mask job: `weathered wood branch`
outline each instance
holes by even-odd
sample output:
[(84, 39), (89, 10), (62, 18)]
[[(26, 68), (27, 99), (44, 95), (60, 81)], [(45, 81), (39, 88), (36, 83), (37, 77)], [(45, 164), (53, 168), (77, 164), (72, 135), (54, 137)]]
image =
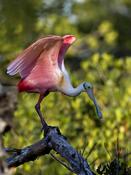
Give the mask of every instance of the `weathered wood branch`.
[(21, 149), (6, 149), (7, 152), (13, 152), (13, 155), (6, 160), (8, 167), (16, 167), (25, 163), (25, 162), (34, 161), (37, 157), (42, 156), (46, 154), (49, 154), (51, 150), (57, 151), (55, 152), (59, 154), (66, 159), (70, 166), (69, 170), (78, 175), (93, 175), (93, 174), (87, 162), (82, 156), (82, 155), (75, 150), (68, 142), (64, 136), (62, 136), (58, 128), (49, 126), (44, 138), (36, 143), (34, 144)]

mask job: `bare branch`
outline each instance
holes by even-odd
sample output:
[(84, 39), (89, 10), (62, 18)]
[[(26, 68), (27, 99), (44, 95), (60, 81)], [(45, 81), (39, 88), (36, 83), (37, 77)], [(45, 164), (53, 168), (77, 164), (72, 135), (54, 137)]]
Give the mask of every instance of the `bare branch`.
[[(52, 150), (57, 151), (55, 152), (61, 155), (61, 157), (62, 157), (66, 159), (70, 166), (70, 170), (68, 167), (68, 169), (78, 175), (93, 175), (87, 162), (82, 156), (82, 155), (75, 150), (67, 141), (64, 136), (62, 136), (58, 128), (54, 127), (48, 126), (48, 130), (45, 135), (45, 138), (32, 145), (26, 147), (22, 149), (14, 149), (13, 155), (7, 159), (8, 168), (9, 167), (16, 167), (25, 163), (26, 162), (33, 161), (39, 156), (41, 156), (47, 154)], [(9, 151), (7, 150), (11, 150), (12, 151), (13, 149), (5, 149), (8, 153)]]
[[(51, 149), (49, 148), (48, 143), (46, 139), (43, 139), (34, 144), (30, 146), (28, 146), (24, 148), (20, 149), (14, 149), (14, 152), (12, 156), (7, 159), (7, 163), (9, 168), (12, 167), (16, 167), (20, 165), (26, 163), (24, 162), (35, 161), (33, 160), (37, 159), (38, 156), (41, 156), (49, 153)], [(9, 152), (8, 149), (5, 149), (5, 151)], [(13, 151), (13, 149), (10, 150)]]

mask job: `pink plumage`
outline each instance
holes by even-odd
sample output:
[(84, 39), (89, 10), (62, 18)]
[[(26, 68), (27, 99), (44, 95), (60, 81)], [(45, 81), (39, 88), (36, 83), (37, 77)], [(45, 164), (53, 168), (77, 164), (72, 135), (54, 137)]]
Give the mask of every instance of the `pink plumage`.
[(9, 65), (7, 69), (7, 73), (11, 75), (16, 75), (14, 74), (19, 73), (22, 79), (21, 80), (18, 84), (18, 87), (19, 91), (37, 92), (42, 93), (50, 89), (55, 90), (60, 81), (62, 70), (61, 70), (63, 62), (64, 54), (67, 49), (70, 45), (75, 39), (75, 37), (71, 35), (67, 35), (63, 37), (59, 36), (50, 36), (40, 39), (24, 50), (22, 54), (21, 54)]
[(37, 112), (39, 116), (44, 129), (46, 130), (48, 127), (47, 123), (46, 123), (40, 110), (40, 104), (44, 97), (48, 95), (50, 93), (48, 92), (58, 91), (63, 93), (69, 96), (74, 96), (78, 95), (82, 92), (87, 92), (91, 100), (93, 100), (95, 107), (96, 105), (96, 110), (99, 117), (103, 117), (98, 106), (95, 98), (94, 97), (91, 84), (87, 82), (81, 83), (78, 87), (74, 88), (71, 83), (70, 78), (66, 69), (64, 65), (64, 56), (66, 52), (70, 45), (74, 42), (76, 38), (72, 35), (66, 35), (62, 37), (60, 36), (48, 36), (44, 38), (39, 39), (26, 49), (8, 66), (7, 71), (8, 74), (13, 75), (19, 73), (21, 77), (21, 79), (18, 84), (18, 89), (21, 93), (22, 91), (31, 92), (36, 92), (40, 94), (39, 99), (35, 107)]

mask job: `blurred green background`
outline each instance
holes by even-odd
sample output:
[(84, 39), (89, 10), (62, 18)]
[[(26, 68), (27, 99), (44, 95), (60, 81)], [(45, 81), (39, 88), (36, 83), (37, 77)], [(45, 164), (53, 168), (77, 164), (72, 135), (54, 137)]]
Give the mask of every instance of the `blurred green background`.
[[(64, 96), (59, 93), (51, 93), (42, 103), (42, 109), (47, 121), (51, 125), (58, 126), (63, 134), (68, 138), (70, 143), (81, 152), (86, 145), (84, 155), (86, 159), (86, 156), (90, 165), (94, 171), (100, 163), (110, 161), (115, 151), (118, 138), (121, 151), (126, 152), (131, 152), (131, 63), (131, 0), (52, 0), (0, 0), (0, 81), (14, 86), (18, 81), (19, 77), (10, 77), (6, 75), (6, 68), (10, 61), (16, 58), (19, 53), (30, 44), (39, 38), (51, 34), (60, 35), (71, 34), (75, 35), (77, 40), (68, 51), (65, 61), (66, 66), (70, 74), (73, 85), (76, 86), (83, 81), (91, 82), (95, 88), (95, 94), (98, 100), (102, 110), (104, 118), (104, 124), (97, 119), (92, 102), (87, 98), (86, 94), (82, 94), (74, 98)], [(38, 95), (24, 93), (18, 95), (18, 105), (15, 113), (15, 117), (13, 123), (13, 130), (4, 136), (4, 144), (9, 147), (15, 147), (19, 148), (30, 144), (38, 140), (43, 136), (40, 130), (40, 123), (34, 108), (34, 106), (37, 101)], [(27, 163), (17, 169), (14, 175), (30, 175), (34, 174), (41, 175), (41, 174), (48, 175), (52, 174), (57, 175), (69, 175), (70, 173), (58, 163), (48, 156), (38, 158), (35, 162)]]

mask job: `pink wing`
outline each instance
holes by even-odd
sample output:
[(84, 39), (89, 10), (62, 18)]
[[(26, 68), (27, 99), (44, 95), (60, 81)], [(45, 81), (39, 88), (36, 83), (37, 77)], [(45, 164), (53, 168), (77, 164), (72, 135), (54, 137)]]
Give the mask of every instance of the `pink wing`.
[(14, 75), (18, 73), (20, 74), (21, 78), (24, 78), (29, 75), (29, 74), (33, 69), (33, 68), (39, 64), (43, 63), (42, 59), (43, 60), (45, 60), (44, 62), (46, 62), (53, 64), (58, 64), (58, 57), (60, 49), (63, 43), (63, 38), (59, 36), (50, 36), (40, 39), (34, 43), (26, 49), (9, 65), (7, 69), (7, 73), (11, 75)]

